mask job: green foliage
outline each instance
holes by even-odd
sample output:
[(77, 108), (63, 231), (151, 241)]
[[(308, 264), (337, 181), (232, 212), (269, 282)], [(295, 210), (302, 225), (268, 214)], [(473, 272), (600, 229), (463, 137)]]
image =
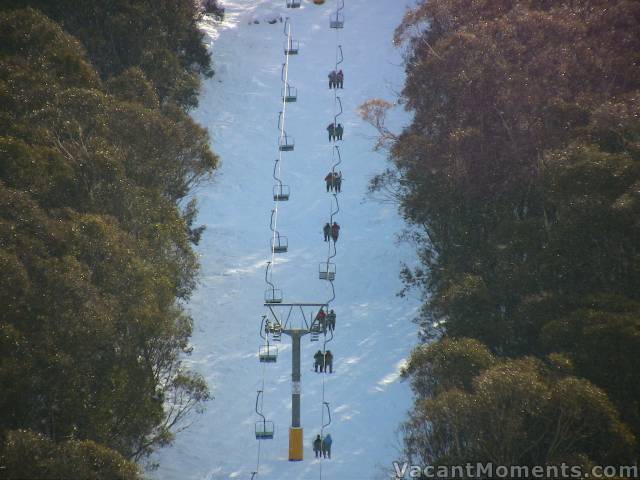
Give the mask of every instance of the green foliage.
[[(191, 321), (178, 301), (188, 299), (194, 286), (198, 263), (193, 251), (195, 204), (183, 214), (177, 203), (217, 166), (217, 158), (209, 149), (207, 132), (190, 119), (182, 109), (159, 101), (155, 86), (141, 69), (132, 66), (104, 83), (88, 60), (81, 45), (54, 22), (32, 9), (0, 12), (0, 115), (10, 122), (0, 122), (0, 265), (3, 269), (0, 290), (3, 311), (0, 320), (0, 412), (0, 431), (11, 439), (2, 454), (9, 456), (13, 479), (37, 470), (42, 478), (137, 478), (137, 472), (120, 457), (138, 459), (170, 440), (190, 411), (199, 411), (210, 396), (203, 378), (182, 368), (181, 356), (190, 352)], [(43, 463), (30, 465), (19, 457), (28, 444), (43, 450)], [(76, 474), (64, 474), (70, 469), (77, 465)], [(164, 410), (165, 400), (172, 408)]]
[(78, 39), (86, 49), (88, 57), (103, 79), (117, 76), (135, 67), (141, 68), (146, 77), (150, 79), (162, 103), (173, 103), (189, 108), (196, 105), (200, 74), (212, 75), (211, 60), (203, 41), (203, 35), (197, 27), (198, 12), (192, 0), (173, 0), (158, 2), (143, 0), (132, 2), (125, 0), (87, 1), (79, 2), (72, 0), (3, 0), (0, 4), (7, 8), (19, 8), (30, 7), (40, 10), (58, 23), (69, 33)]
[[(436, 330), (447, 339), (478, 339), (498, 358), (539, 357), (558, 379), (569, 401), (579, 393), (601, 414), (586, 414), (577, 403), (565, 405), (585, 413), (566, 423), (567, 439), (574, 435), (576, 449), (563, 451), (561, 458), (573, 454), (595, 460), (593, 449), (577, 445), (589, 422), (595, 422), (604, 453), (608, 435), (612, 446), (631, 445), (620, 432), (629, 426), (634, 437), (640, 435), (637, 344), (640, 294), (640, 42), (640, 3), (627, 0), (608, 2), (600, 0), (546, 2), (499, 0), (424, 0), (408, 12), (396, 32), (396, 43), (406, 46), (406, 82), (401, 101), (413, 114), (412, 123), (399, 135), (390, 133), (383, 124), (388, 104), (378, 100), (365, 103), (360, 114), (380, 132), (378, 147), (388, 146), (394, 166), (374, 180), (371, 189), (394, 193), (405, 219), (415, 228), (408, 235), (417, 243), (421, 266), (401, 272), (407, 287), (421, 288), (425, 301), (420, 322), (426, 333)], [(538, 367), (526, 373), (532, 384), (500, 382), (497, 376), (481, 391), (479, 382), (488, 373), (475, 372), (473, 394), (457, 369), (449, 373), (451, 381), (443, 382), (434, 358), (414, 354), (410, 376), (417, 387), (416, 412), (427, 398), (429, 429), (418, 423), (407, 435), (429, 434), (431, 425), (440, 442), (454, 442), (458, 430), (482, 414), (480, 393), (488, 398), (509, 391), (543, 412), (553, 391)], [(507, 434), (516, 449), (533, 441), (528, 423), (509, 414), (509, 404), (497, 402), (494, 421), (470, 433), (495, 440)], [(456, 458), (477, 458), (476, 444), (467, 443), (456, 451)], [(450, 461), (450, 447), (431, 453), (428, 461)], [(501, 432), (500, 411), (514, 431)], [(555, 453), (536, 457), (541, 462), (557, 461)], [(455, 409), (463, 418), (454, 424), (449, 420)], [(496, 375), (511, 376), (510, 371), (492, 368)], [(511, 454), (498, 457), (507, 462), (521, 457)], [(626, 456), (610, 453), (609, 461), (619, 461)]]
[(560, 377), (549, 375), (540, 363), (530, 358), (497, 364), (475, 377), (471, 392), (453, 388), (443, 391), (433, 398), (421, 400), (403, 426), (406, 450), (412, 462), (425, 465), (459, 465), (492, 462), (496, 465), (541, 465), (566, 463), (573, 464), (624, 464), (631, 461), (635, 444), (634, 437), (620, 420), (618, 413), (603, 391), (587, 381), (573, 377)]
[(428, 345), (422, 345), (414, 349), (405, 368), (401, 371), (404, 378), (411, 378), (412, 387), (416, 395), (420, 397), (432, 397), (446, 390), (454, 388), (467, 391), (471, 389), (473, 379), (482, 372), (496, 363), (495, 358), (481, 342), (470, 338), (450, 339), (446, 338), (441, 341)]
[(128, 461), (117, 453), (89, 440), (81, 441), (72, 440), (59, 443), (54, 443), (45, 436), (26, 430), (8, 431), (0, 447), (0, 464), (3, 468), (1, 475), (6, 480), (33, 478), (44, 479), (77, 478), (96, 480), (110, 480), (114, 479), (133, 480), (142, 478), (136, 465)]

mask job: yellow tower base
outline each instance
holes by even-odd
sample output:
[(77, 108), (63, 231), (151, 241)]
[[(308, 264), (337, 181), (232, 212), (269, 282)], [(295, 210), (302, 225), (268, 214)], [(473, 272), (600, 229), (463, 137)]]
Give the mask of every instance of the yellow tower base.
[(303, 428), (290, 427), (289, 432), (289, 461), (303, 461)]

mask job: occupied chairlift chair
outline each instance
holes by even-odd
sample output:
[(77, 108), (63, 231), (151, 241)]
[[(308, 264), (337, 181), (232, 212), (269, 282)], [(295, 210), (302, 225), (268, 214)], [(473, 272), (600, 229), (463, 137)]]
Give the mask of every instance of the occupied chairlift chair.
[(256, 439), (260, 440), (273, 439), (274, 437), (274, 423), (271, 421), (267, 421), (265, 417), (258, 408), (259, 401), (262, 394), (262, 390), (259, 390), (257, 394), (256, 400), (255, 411), (262, 419), (255, 423), (255, 433)]

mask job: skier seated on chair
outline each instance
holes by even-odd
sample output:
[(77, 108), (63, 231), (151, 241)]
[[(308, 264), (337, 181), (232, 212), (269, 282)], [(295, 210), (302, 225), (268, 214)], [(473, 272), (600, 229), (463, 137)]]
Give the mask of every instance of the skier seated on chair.
[(331, 372), (332, 374), (332, 368), (333, 356), (330, 350), (327, 350), (324, 356), (324, 372), (326, 373), (328, 368), (330, 374)]
[(317, 318), (318, 324), (322, 332), (326, 334), (327, 326), (327, 315), (325, 311), (321, 308), (320, 312), (318, 313)]
[(335, 81), (336, 88), (338, 88), (342, 89), (343, 87), (344, 75), (342, 70), (340, 70), (336, 75), (336, 83)]
[(335, 244), (335, 242), (337, 242), (339, 236), (340, 228), (339, 223), (338, 225), (335, 221), (331, 227), (331, 236)]
[(327, 129), (329, 137), (329, 141), (331, 141), (338, 137), (336, 137), (336, 127), (334, 123), (332, 123), (327, 126)]
[(332, 227), (331, 227), (330, 223), (327, 222), (324, 226), (323, 229), (324, 237), (324, 241), (327, 242), (330, 240)]
[(319, 434), (318, 434), (316, 438), (314, 439), (313, 444), (313, 449), (316, 458), (320, 458), (321, 457), (322, 447), (322, 440)]
[(343, 124), (339, 124), (335, 127), (334, 132), (334, 137), (338, 140), (342, 140), (344, 129), (342, 125)]
[(333, 309), (332, 309), (327, 316), (327, 324), (328, 328), (330, 331), (334, 331), (335, 327), (336, 319), (336, 315)]
[(332, 191), (334, 190), (335, 184), (335, 173), (331, 172), (329, 172), (325, 177), (326, 186), (326, 190), (327, 192)]
[(341, 191), (342, 175), (341, 170), (338, 174), (334, 172), (333, 182), (333, 186), (336, 193), (340, 193)]
[(321, 373), (323, 372), (324, 360), (322, 351), (318, 350), (314, 356), (314, 369), (316, 373)]
[(338, 82), (338, 76), (335, 70), (332, 70), (328, 76), (329, 80), (329, 87), (330, 89), (335, 88), (337, 88)]
[(315, 318), (318, 322), (321, 327), (325, 326), (326, 314), (324, 310), (323, 307), (321, 307)]
[(331, 453), (332, 439), (330, 434), (329, 435), (328, 433), (322, 441), (322, 451), (324, 458), (331, 458)]

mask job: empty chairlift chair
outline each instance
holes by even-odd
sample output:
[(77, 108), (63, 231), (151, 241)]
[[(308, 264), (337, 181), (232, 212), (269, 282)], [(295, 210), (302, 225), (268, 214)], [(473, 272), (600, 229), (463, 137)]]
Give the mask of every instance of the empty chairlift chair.
[(295, 146), (295, 142), (293, 137), (289, 136), (285, 133), (284, 134), (280, 139), (279, 144), (279, 150), (282, 151), (293, 151)]
[(327, 262), (323, 262), (319, 264), (319, 279), (331, 281), (335, 280), (336, 272), (336, 265), (333, 263)]
[(275, 238), (272, 238), (271, 243), (271, 248), (274, 253), (286, 253), (288, 250), (288, 242), (287, 237), (276, 234)]
[(256, 422), (255, 427), (255, 435), (257, 440), (274, 439), (274, 423), (271, 421), (262, 420)]
[(267, 262), (267, 265), (265, 271), (265, 282), (268, 286), (265, 292), (265, 304), (273, 304), (282, 303), (282, 290), (275, 288), (275, 285), (270, 281), (271, 262)]
[(277, 361), (278, 351), (277, 347), (267, 343), (259, 348), (259, 361), (262, 363), (274, 363)]
[(300, 8), (301, 4), (301, 0), (286, 0), (286, 4), (287, 8)]
[(283, 121), (283, 112), (281, 111), (278, 116), (278, 131), (280, 132), (279, 143), (279, 151), (294, 151), (295, 142), (293, 137), (288, 136), (284, 128)]
[(287, 55), (297, 55), (299, 52), (299, 42), (291, 39), (284, 42), (284, 54)]
[(259, 408), (259, 403), (260, 397), (263, 393), (260, 389), (257, 394), (255, 409), (256, 412), (262, 419), (255, 423), (255, 436), (257, 440), (274, 439), (274, 423), (271, 421), (267, 421), (265, 417), (261, 412)]
[(280, 289), (272, 288), (274, 287), (270, 287), (265, 290), (265, 303), (270, 304), (275, 304), (282, 303), (283, 299), (282, 292)]
[(274, 201), (288, 201), (290, 196), (290, 188), (288, 185), (280, 184), (276, 184), (273, 188), (273, 197)]
[(344, 15), (338, 12), (337, 12), (331, 16), (330, 21), (330, 28), (336, 29), (340, 29), (344, 28)]
[(297, 102), (297, 89), (294, 87), (289, 86), (291, 85), (284, 85), (282, 91), (282, 98), (284, 102), (289, 103)]
[(284, 45), (284, 54), (287, 55), (297, 55), (299, 50), (300, 50), (300, 44), (301, 43), (296, 40), (285, 40)]

